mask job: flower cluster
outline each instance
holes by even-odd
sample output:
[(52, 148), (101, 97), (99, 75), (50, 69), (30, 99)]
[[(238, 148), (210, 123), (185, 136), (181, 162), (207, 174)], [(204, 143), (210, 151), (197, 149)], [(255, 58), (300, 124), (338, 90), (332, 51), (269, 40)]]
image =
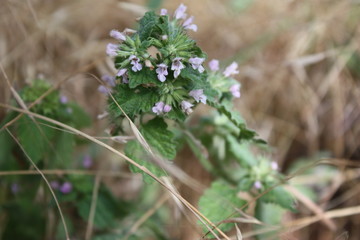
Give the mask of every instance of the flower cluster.
[(235, 75), (239, 73), (238, 66), (239, 65), (235, 62), (232, 63), (228, 66), (227, 66), (223, 72), (219, 72), (220, 68), (219, 65), (219, 61), (216, 59), (212, 59), (214, 60), (209, 61), (208, 65), (211, 73), (210, 72), (209, 80), (213, 88), (223, 93), (229, 93), (233, 96), (231, 97), (240, 98), (240, 89), (241, 85), (234, 79), (231, 76)]
[(131, 117), (135, 116), (138, 112), (147, 113), (152, 113), (156, 115), (165, 115), (176, 120), (191, 113), (193, 108), (199, 103), (205, 104), (208, 98), (206, 95), (210, 86), (207, 82), (207, 74), (203, 65), (206, 55), (187, 34), (187, 30), (197, 31), (198, 27), (193, 22), (195, 16), (188, 16), (186, 12), (187, 8), (185, 5), (181, 4), (175, 11), (172, 17), (169, 14), (167, 9), (161, 9), (159, 16), (153, 12), (148, 12), (140, 21), (138, 31), (126, 30), (122, 32), (115, 30), (110, 30), (110, 36), (119, 42), (117, 43), (108, 43), (106, 50), (107, 55), (114, 58), (117, 71), (116, 77), (102, 77), (106, 85), (100, 86), (98, 90), (105, 94), (113, 93), (113, 94), (120, 104), (130, 99), (121, 99), (126, 94), (122, 91), (127, 91), (127, 94), (131, 93), (135, 97), (137, 93), (145, 91), (152, 95), (157, 96), (150, 99), (155, 101), (149, 106), (147, 105), (142, 108), (134, 109), (124, 108), (125, 112)]

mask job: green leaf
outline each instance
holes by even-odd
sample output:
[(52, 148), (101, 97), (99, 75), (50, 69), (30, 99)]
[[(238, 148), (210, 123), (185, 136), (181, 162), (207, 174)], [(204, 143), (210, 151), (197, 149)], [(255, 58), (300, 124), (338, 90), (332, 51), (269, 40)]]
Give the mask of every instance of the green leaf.
[(169, 112), (166, 114), (166, 118), (167, 117), (170, 119), (181, 122), (184, 122), (186, 118), (186, 114), (180, 109), (176, 107), (172, 107), (174, 108)]
[(174, 135), (171, 131), (167, 130), (167, 125), (163, 119), (156, 117), (148, 122), (142, 126), (141, 130), (140, 130), (148, 144), (153, 148), (165, 158), (169, 160), (173, 160), (176, 156), (176, 144), (174, 140)]
[(72, 111), (71, 114), (71, 125), (78, 129), (81, 128), (87, 127), (91, 125), (91, 118), (88, 113), (84, 111), (82, 107), (81, 108), (78, 104), (72, 103), (70, 103), (66, 105), (68, 105)]
[(282, 207), (283, 208), (288, 209), (295, 212), (296, 210), (294, 206), (294, 199), (292, 195), (286, 190), (283, 187), (279, 186), (272, 189), (272, 190), (261, 197), (260, 200), (266, 203), (271, 203), (276, 204)]
[[(269, 228), (269, 225), (274, 226), (279, 226), (279, 225), (286, 210), (277, 205), (264, 203), (260, 201), (257, 201), (255, 211), (255, 218), (266, 224), (266, 226), (260, 225), (255, 225), (255, 228), (261, 230), (259, 229), (264, 229)], [(257, 235), (257, 239), (261, 240), (272, 239), (277, 239), (276, 236), (277, 231), (273, 231), (262, 234), (261, 233)]]
[[(141, 112), (150, 112), (152, 108), (158, 100), (158, 95), (155, 90), (149, 88), (139, 87), (135, 89), (130, 89), (128, 85), (124, 84), (119, 84), (114, 88), (114, 92), (113, 94), (114, 98), (124, 111), (130, 118), (134, 118), (138, 114)], [(115, 118), (123, 115), (121, 111), (115, 102), (109, 97), (109, 110), (112, 116)]]
[(13, 166), (16, 165), (15, 159), (14, 158), (12, 154), (12, 150), (15, 144), (14, 140), (12, 138), (8, 133), (6, 130), (4, 130), (0, 132), (0, 169), (5, 170), (14, 170)]
[[(234, 217), (233, 214), (236, 210), (234, 209), (242, 207), (247, 201), (240, 199), (237, 195), (238, 191), (222, 181), (217, 180), (212, 183), (211, 187), (207, 189), (201, 197), (199, 201), (199, 208), (200, 212), (204, 214), (209, 220), (216, 224), (231, 217)], [(220, 230), (226, 232), (232, 229), (234, 225), (230, 223), (226, 223), (218, 226)], [(208, 232), (208, 229), (202, 225), (204, 232)]]
[(254, 155), (250, 150), (250, 146), (248, 144), (244, 143), (239, 143), (239, 140), (237, 139), (232, 135), (227, 135), (226, 138), (229, 144), (229, 149), (232, 154), (242, 167), (245, 167), (252, 166), (256, 165), (258, 161)]
[(209, 105), (215, 108), (221, 113), (228, 117), (231, 122), (240, 129), (239, 139), (244, 140), (249, 140), (253, 141), (257, 143), (266, 143), (264, 140), (260, 139), (255, 139), (256, 135), (257, 135), (255, 131), (248, 129), (244, 121), (241, 117), (238, 112), (231, 110), (228, 104), (222, 104), (217, 102), (213, 102), (209, 101)]
[(140, 19), (139, 25), (140, 23), (138, 33), (141, 41), (145, 40), (150, 37), (152, 32), (154, 28), (158, 22), (159, 17), (152, 11), (150, 12), (146, 12), (144, 16), (141, 20)]
[(154, 70), (150, 70), (149, 68), (145, 67), (140, 71), (136, 72), (130, 71), (128, 72), (129, 78), (129, 86), (130, 88), (134, 88), (140, 85), (145, 84), (149, 84), (160, 85), (161, 82), (157, 79), (157, 76)]
[(55, 148), (56, 149), (56, 153), (54, 157), (55, 161), (52, 166), (57, 167), (66, 168), (70, 167), (73, 161), (73, 151), (74, 153), (75, 142), (74, 135), (66, 132), (60, 132), (57, 136)]
[(218, 98), (218, 93), (213, 89), (212, 88), (210, 84), (207, 80), (207, 74), (205, 73), (199, 73), (199, 71), (198, 70), (194, 70), (190, 65), (187, 65), (181, 72), (180, 76), (185, 79), (189, 80), (189, 85), (191, 90), (199, 89), (203, 89), (205, 94), (210, 101), (214, 101), (217, 96)]
[[(159, 177), (161, 176), (165, 176), (166, 174), (164, 171), (154, 164), (150, 162), (149, 161), (149, 157), (143, 148), (138, 142), (133, 140), (128, 142), (125, 147), (125, 152), (126, 156), (127, 156), (142, 166), (146, 167), (148, 170), (154, 174)], [(147, 183), (153, 183), (154, 179), (135, 166), (131, 165), (129, 165), (130, 170), (134, 173), (141, 173), (143, 177), (143, 180)]]
[[(99, 194), (97, 199), (94, 220), (94, 226), (99, 229), (107, 229), (112, 227), (115, 223), (115, 215), (116, 203), (110, 198), (103, 194)], [(92, 200), (91, 196), (86, 196), (84, 199), (80, 200), (77, 204), (77, 209), (79, 214), (83, 219), (83, 220), (87, 222), (89, 218), (90, 211)]]
[(45, 155), (47, 151), (49, 151), (49, 144), (47, 137), (45, 129), (39, 124), (36, 125), (28, 116), (24, 116), (18, 120), (18, 127), (17, 132), (19, 141), (25, 151), (34, 163), (37, 164)]

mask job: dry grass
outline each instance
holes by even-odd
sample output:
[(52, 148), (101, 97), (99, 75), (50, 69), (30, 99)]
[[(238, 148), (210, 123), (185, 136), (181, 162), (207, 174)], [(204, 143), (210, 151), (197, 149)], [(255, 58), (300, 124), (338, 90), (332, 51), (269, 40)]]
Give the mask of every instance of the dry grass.
[[(333, 185), (323, 191), (328, 197), (318, 204), (322, 212), (335, 201), (337, 209), (360, 205), (357, 183), (359, 178), (350, 176), (347, 168), (360, 158), (360, 6), (358, 1), (312, 0), (299, 1), (291, 0), (254, 1), (246, 10), (239, 11), (231, 7), (231, 1), (210, 0), (198, 1), (181, 1), (189, 7), (189, 12), (195, 16), (200, 30), (192, 35), (211, 58), (224, 59), (224, 65), (233, 60), (241, 63), (241, 73), (238, 78), (242, 85), (242, 96), (237, 105), (247, 122), (275, 147), (274, 157), (286, 170), (297, 158), (311, 156), (320, 151), (329, 151), (332, 157), (346, 159), (347, 162), (331, 161), (342, 170), (337, 177), (342, 181), (333, 180)], [(108, 33), (112, 28), (122, 29), (134, 26), (134, 19), (142, 15), (145, 1), (130, 1), (126, 4), (113, 0), (46, 1), (42, 0), (3, 0), (0, 9), (0, 62), (12, 83), (17, 89), (40, 75), (59, 85), (63, 93), (79, 103), (95, 118), (104, 108), (104, 99), (96, 90), (98, 83), (91, 74), (98, 76), (113, 72), (111, 61), (104, 54), (105, 45), (110, 41)], [(347, 231), (351, 233), (348, 239), (356, 240), (360, 236), (359, 215), (334, 220), (337, 230), (333, 231), (320, 224), (315, 224), (285, 236), (284, 239), (334, 239)], [(1, 76), (0, 85), (0, 103), (9, 102), (10, 90)], [(100, 121), (89, 132), (95, 134), (105, 127), (106, 121)], [(174, 10), (180, 1), (166, 1), (163, 6)], [(292, 220), (309, 215), (301, 207), (298, 216), (289, 216)], [(0, 107), (0, 120), (4, 114), (4, 109)], [(100, 171), (110, 168), (102, 165)]]

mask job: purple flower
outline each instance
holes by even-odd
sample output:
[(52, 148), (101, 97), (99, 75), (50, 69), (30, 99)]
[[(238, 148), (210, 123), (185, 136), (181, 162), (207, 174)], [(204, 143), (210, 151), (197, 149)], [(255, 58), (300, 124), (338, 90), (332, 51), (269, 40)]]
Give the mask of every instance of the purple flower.
[(122, 33), (116, 30), (111, 30), (110, 32), (110, 36), (120, 41), (122, 41), (120, 40), (124, 41), (126, 40), (126, 36)]
[(197, 90), (193, 90), (189, 92), (189, 96), (193, 97), (197, 103), (201, 102), (205, 104), (206, 104), (207, 97), (203, 94), (203, 89), (199, 89)]
[(136, 55), (131, 55), (129, 58), (130, 62), (131, 61), (130, 63), (133, 65), (132, 70), (135, 72), (142, 70), (142, 64), (140, 63), (140, 59), (135, 56)]
[(176, 78), (180, 75), (181, 71), (181, 70), (185, 68), (185, 65), (180, 61), (184, 59), (180, 57), (175, 57), (177, 58), (174, 58), (172, 63), (171, 70), (175, 71), (174, 72), (174, 78)]
[(163, 112), (167, 113), (171, 111), (172, 109), (172, 107), (170, 105), (166, 104), (163, 109)]
[(103, 85), (100, 85), (98, 88), (98, 90), (99, 92), (105, 94), (103, 95), (107, 95), (112, 91)]
[(196, 57), (194, 58), (190, 58), (189, 60), (189, 64), (190, 62), (194, 70), (199, 69), (197, 70), (201, 73), (204, 72), (205, 69), (204, 68), (202, 65), (202, 63), (203, 63), (205, 59), (203, 58)]
[(240, 98), (240, 84), (235, 84), (231, 86), (229, 90), (230, 90), (231, 94), (236, 98)]
[(197, 29), (197, 25), (192, 23), (194, 18), (194, 16), (189, 17), (183, 24), (183, 26), (185, 29), (194, 30), (192, 31), (196, 32), (198, 28)]
[(162, 63), (163, 64), (158, 64), (157, 66), (158, 68), (156, 70), (157, 76), (159, 80), (159, 81), (164, 82), (166, 79), (167, 74), (168, 76), (168, 72), (167, 70), (168, 66), (166, 64)]
[(219, 60), (215, 59), (211, 60), (208, 64), (211, 71), (218, 71), (219, 69)]
[(169, 105), (164, 103), (165, 102), (160, 101), (159, 103), (158, 101), (152, 109), (153, 112), (157, 115), (161, 115), (161, 114), (170, 112), (172, 109), (173, 108)]
[(175, 19), (185, 19), (187, 15), (185, 12), (186, 12), (187, 8), (184, 4), (180, 4), (180, 5), (175, 11), (174, 15)]
[(116, 76), (121, 77), (122, 77), (122, 82), (126, 84), (129, 83), (127, 69), (123, 68), (124, 69), (120, 69), (116, 75)]
[(277, 171), (279, 167), (278, 166), (277, 162), (272, 161), (271, 164), (271, 169), (275, 171)]
[(87, 169), (91, 167), (93, 163), (93, 161), (90, 155), (85, 155), (83, 158), (83, 159), (82, 163), (83, 167)]
[(71, 192), (73, 187), (72, 188), (72, 184), (69, 182), (65, 182), (59, 187), (59, 191), (64, 194), (67, 194)]
[(184, 113), (185, 112), (187, 114), (191, 114), (193, 112), (192, 108), (194, 105), (187, 101), (182, 101), (181, 103), (181, 107)]
[(238, 74), (239, 72), (237, 68), (238, 68), (238, 64), (235, 62), (232, 63), (232, 64), (227, 67), (223, 73), (226, 76), (224, 77), (228, 77), (232, 75)]
[(50, 184), (51, 188), (56, 190), (59, 189), (60, 185), (58, 181), (51, 181)]
[(103, 75), (101, 79), (106, 83), (112, 87), (113, 87), (117, 84), (115, 82), (115, 77), (108, 75)]
[(20, 187), (18, 183), (15, 183), (11, 184), (11, 192), (14, 194), (18, 193), (20, 191)]
[(164, 8), (160, 10), (160, 15), (163, 16), (168, 14), (168, 10)]
[(66, 96), (62, 95), (60, 97), (60, 103), (65, 104), (68, 102), (68, 98)]
[(116, 44), (110, 43), (108, 44), (107, 45), (106, 50), (106, 54), (111, 57), (113, 57), (117, 56), (118, 45)]
[(254, 186), (256, 189), (261, 189), (262, 187), (262, 183), (259, 181), (255, 181)]
[(159, 103), (158, 101), (152, 109), (153, 112), (157, 115), (159, 115), (163, 113), (164, 105), (165, 105), (164, 102), (160, 101)]

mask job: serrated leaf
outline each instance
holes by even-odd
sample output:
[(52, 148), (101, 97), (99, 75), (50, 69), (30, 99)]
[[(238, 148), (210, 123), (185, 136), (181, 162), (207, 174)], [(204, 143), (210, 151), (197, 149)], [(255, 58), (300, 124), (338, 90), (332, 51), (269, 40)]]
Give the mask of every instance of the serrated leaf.
[(207, 74), (205, 73), (199, 73), (199, 71), (198, 70), (194, 70), (190, 65), (187, 65), (185, 69), (182, 70), (180, 76), (185, 79), (189, 80), (189, 88), (192, 90), (199, 89), (203, 89), (204, 93), (210, 101), (214, 101), (218, 94), (211, 86), (209, 82), (207, 80)]
[(66, 132), (60, 132), (57, 136), (56, 143), (55, 147), (56, 153), (53, 159), (56, 161), (51, 166), (65, 168), (70, 166), (73, 161), (73, 155), (75, 144), (75, 140), (74, 135)]
[[(146, 167), (148, 170), (154, 174), (159, 177), (161, 176), (165, 176), (166, 174), (164, 171), (154, 164), (150, 162), (149, 163), (149, 158), (147, 154), (141, 145), (136, 141), (130, 141), (126, 144), (125, 148), (125, 152), (126, 156), (127, 156), (142, 166)], [(147, 183), (153, 183), (154, 180), (148, 175), (138, 168), (132, 165), (129, 165), (130, 170), (134, 173), (141, 173), (143, 177), (143, 180)]]
[(173, 160), (176, 156), (176, 144), (174, 140), (174, 135), (171, 131), (167, 130), (167, 125), (163, 119), (158, 117), (151, 120), (144, 125), (142, 127), (140, 131), (143, 135), (145, 139), (149, 144), (152, 147), (165, 158), (169, 160)]
[[(244, 205), (247, 201), (240, 199), (237, 195), (238, 191), (222, 181), (217, 180), (213, 182), (211, 186), (207, 189), (201, 197), (199, 201), (199, 208), (200, 212), (204, 214), (207, 218), (215, 224), (227, 219), (232, 216), (235, 211), (235, 208), (239, 208)], [(229, 223), (225, 223), (218, 226), (221, 231), (227, 232), (233, 228), (233, 224)], [(202, 225), (204, 232), (209, 231)]]
[(178, 108), (174, 107), (171, 111), (166, 114), (166, 118), (167, 117), (170, 119), (181, 122), (184, 122), (186, 118), (186, 114), (181, 110)]
[(71, 121), (70, 125), (74, 126), (76, 128), (82, 128), (87, 127), (91, 125), (91, 118), (88, 113), (83, 110), (83, 108), (78, 105), (74, 103), (68, 103), (70, 104), (66, 104), (70, 107), (71, 111), (70, 116), (71, 114)]
[(153, 30), (155, 26), (158, 22), (159, 17), (153, 12), (152, 11), (150, 12), (146, 12), (143, 18), (142, 17), (139, 23), (139, 28), (138, 33), (141, 41), (148, 39), (146, 38), (150, 37)]
[(45, 155), (48, 150), (48, 141), (46, 140), (47, 136), (46, 133), (45, 128), (41, 127), (41, 125), (36, 125), (28, 116), (24, 116), (18, 120), (18, 130), (17, 128), (18, 138), (20, 143), (28, 155), (35, 164), (39, 162)]
[[(99, 194), (97, 199), (94, 220), (94, 226), (99, 229), (104, 229), (111, 228), (115, 224), (114, 220), (115, 216), (115, 211), (113, 210), (117, 207), (116, 206), (112, 200), (106, 197), (106, 195), (100, 194)], [(89, 217), (92, 199), (91, 196), (88, 196), (78, 202), (77, 205), (77, 209), (79, 214), (83, 219), (86, 223), (88, 221)]]
[(130, 88), (134, 88), (140, 85), (145, 84), (149, 84), (160, 85), (161, 82), (157, 79), (157, 76), (155, 71), (150, 69), (146, 67), (140, 71), (136, 72), (130, 71), (128, 72), (129, 78), (129, 86)]
[(296, 209), (294, 207), (294, 199), (292, 195), (282, 187), (280, 186), (273, 188), (272, 190), (261, 197), (260, 200), (266, 203), (271, 203), (276, 204), (282, 207), (283, 208), (288, 209), (292, 211), (296, 211)]
[(222, 104), (217, 102), (213, 102), (209, 101), (209, 105), (215, 108), (221, 113), (228, 117), (231, 122), (240, 129), (239, 139), (244, 140), (249, 140), (253, 141), (257, 143), (266, 143), (264, 140), (255, 138), (257, 134), (255, 131), (248, 129), (244, 121), (240, 116), (238, 112), (231, 110), (229, 106), (226, 104)]
[(249, 166), (253, 166), (257, 164), (257, 160), (253, 153), (250, 150), (250, 148), (248, 144), (241, 143), (240, 144), (238, 139), (237, 139), (232, 135), (227, 135), (226, 137), (228, 144), (230, 152), (231, 152), (242, 167)]
[[(115, 99), (124, 111), (130, 118), (134, 118), (138, 114), (141, 112), (150, 112), (152, 108), (158, 100), (158, 95), (153, 89), (141, 87), (137, 87), (136, 90), (130, 89), (128, 85), (122, 84), (118, 84), (114, 89), (113, 95)], [(113, 117), (118, 117), (123, 115), (121, 111), (118, 107), (116, 103), (109, 97), (109, 110)]]
[[(278, 226), (281, 222), (282, 218), (286, 210), (275, 204), (271, 204), (265, 203), (261, 201), (257, 201), (256, 203), (255, 214), (256, 219), (266, 224), (266, 226), (259, 225), (255, 225), (256, 230), (257, 229), (261, 229), (268, 228), (270, 227), (267, 225)], [(276, 231), (273, 231), (262, 234), (258, 234), (256, 239), (262, 240), (271, 239), (275, 239)]]
[(12, 168), (16, 163), (14, 160), (15, 160), (12, 154), (12, 150), (15, 144), (14, 140), (12, 138), (8, 133), (6, 130), (4, 130), (0, 132), (0, 169), (5, 170), (11, 170)]

